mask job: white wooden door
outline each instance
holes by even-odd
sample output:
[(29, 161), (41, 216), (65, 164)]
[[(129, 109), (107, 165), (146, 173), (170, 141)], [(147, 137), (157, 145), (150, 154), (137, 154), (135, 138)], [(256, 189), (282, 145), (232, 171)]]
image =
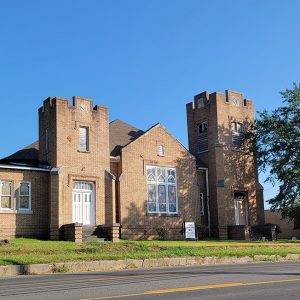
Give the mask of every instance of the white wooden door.
[(234, 200), (235, 208), (235, 217), (236, 225), (246, 225), (247, 221), (246, 211), (245, 202), (244, 200)]
[(84, 225), (95, 225), (95, 220), (94, 197), (94, 187), (92, 183), (80, 182), (74, 182), (73, 187), (73, 223), (81, 223)]
[(94, 212), (93, 201), (92, 196), (93, 196), (91, 192), (87, 192), (83, 193), (83, 224), (88, 225), (93, 224), (94, 222), (93, 218)]
[(73, 192), (73, 223), (81, 223), (83, 222), (82, 213), (83, 209), (82, 208), (82, 193), (78, 192)]

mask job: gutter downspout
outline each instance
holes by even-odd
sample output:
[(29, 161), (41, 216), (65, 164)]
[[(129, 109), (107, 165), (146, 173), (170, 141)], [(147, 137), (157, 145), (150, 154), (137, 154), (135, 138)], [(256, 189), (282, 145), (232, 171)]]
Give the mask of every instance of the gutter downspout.
[(209, 191), (208, 174), (208, 168), (203, 168), (199, 167), (198, 169), (202, 171), (205, 171), (206, 188), (206, 195), (207, 193), (206, 198), (207, 209), (208, 223), (208, 227), (209, 237), (211, 237), (211, 224), (210, 213), (209, 196)]

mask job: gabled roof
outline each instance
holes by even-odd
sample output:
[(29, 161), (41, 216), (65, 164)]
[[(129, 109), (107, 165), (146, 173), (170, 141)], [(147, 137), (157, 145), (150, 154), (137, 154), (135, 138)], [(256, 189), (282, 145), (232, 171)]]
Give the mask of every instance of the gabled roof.
[(109, 124), (109, 128), (110, 150), (110, 155), (115, 157), (119, 155), (122, 148), (144, 134), (144, 131), (141, 130), (132, 126), (132, 125), (126, 123), (118, 119), (113, 121)]
[(136, 142), (134, 141), (138, 139), (138, 138), (142, 138), (144, 137), (150, 132), (156, 128), (159, 127), (163, 128), (177, 143), (181, 148), (185, 151), (195, 160), (196, 160), (195, 156), (189, 152), (189, 150), (176, 138), (167, 130), (165, 126), (160, 123), (156, 123), (156, 124), (152, 126), (148, 129), (141, 135), (137, 138), (135, 139), (126, 145), (125, 144), (124, 148), (132, 142)]
[(12, 162), (30, 162), (34, 163), (38, 162), (38, 156), (39, 146), (39, 142), (37, 141), (33, 143), (16, 152), (15, 153), (0, 160), (1, 163)]

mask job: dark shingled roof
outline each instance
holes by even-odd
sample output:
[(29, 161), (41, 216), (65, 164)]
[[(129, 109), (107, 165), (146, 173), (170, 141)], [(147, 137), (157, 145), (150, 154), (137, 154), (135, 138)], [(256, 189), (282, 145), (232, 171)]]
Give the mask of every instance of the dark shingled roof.
[(37, 141), (33, 143), (18, 151), (11, 155), (0, 160), (0, 163), (19, 162), (38, 163), (39, 142)]
[(132, 126), (118, 119), (113, 121), (109, 124), (110, 151), (110, 155), (115, 157), (119, 155), (122, 148), (144, 134), (144, 131), (143, 131)]
[[(119, 120), (114, 120), (109, 125), (110, 147), (110, 155), (115, 157), (119, 155), (122, 148), (131, 142), (139, 137), (145, 132)], [(40, 165), (38, 152), (39, 150), (39, 142), (37, 141), (33, 143), (9, 156), (6, 157), (0, 160), (0, 163), (5, 164), (20, 164), (24, 163), (32, 165)]]

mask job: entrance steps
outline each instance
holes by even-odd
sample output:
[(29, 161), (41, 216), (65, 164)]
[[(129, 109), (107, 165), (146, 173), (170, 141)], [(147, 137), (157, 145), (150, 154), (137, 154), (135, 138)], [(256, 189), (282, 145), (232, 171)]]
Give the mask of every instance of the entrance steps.
[(66, 224), (62, 226), (62, 232), (63, 236), (62, 238), (67, 241), (80, 242), (95, 241), (100, 242), (107, 241), (118, 242), (120, 237), (120, 224), (118, 223), (111, 224), (95, 225), (84, 225), (80, 223), (72, 223), (70, 224)]
[(107, 240), (105, 234), (101, 228), (97, 226), (91, 226), (86, 225), (82, 226), (82, 241), (84, 242), (95, 241), (99, 242), (103, 242)]

